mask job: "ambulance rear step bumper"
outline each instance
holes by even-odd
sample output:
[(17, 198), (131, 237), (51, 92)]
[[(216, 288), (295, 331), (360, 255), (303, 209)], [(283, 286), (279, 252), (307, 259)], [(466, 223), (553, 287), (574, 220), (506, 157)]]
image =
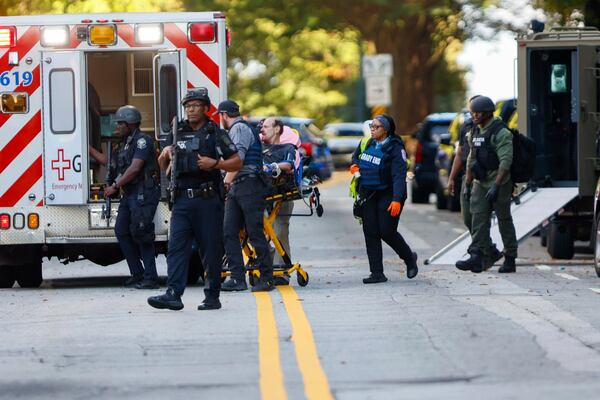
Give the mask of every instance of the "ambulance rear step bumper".
[[(527, 190), (519, 196), (520, 205), (512, 204), (511, 211), (516, 232), (517, 239), (519, 243), (539, 230), (542, 223), (551, 217), (563, 207), (578, 196), (578, 187), (556, 187), (554, 188), (539, 188), (535, 191)], [(466, 258), (468, 248), (471, 243), (471, 239), (468, 230), (425, 261), (425, 265), (453, 265), (457, 261)], [(500, 251), (504, 250), (496, 219), (493, 217), (490, 232), (492, 240)]]
[[(84, 244), (88, 243), (92, 244), (111, 243), (117, 243), (117, 238), (113, 237), (89, 236), (91, 237), (47, 237), (45, 241), (47, 245), (48, 244)], [(168, 236), (164, 234), (162, 235), (156, 235), (155, 242), (164, 242), (168, 241)]]

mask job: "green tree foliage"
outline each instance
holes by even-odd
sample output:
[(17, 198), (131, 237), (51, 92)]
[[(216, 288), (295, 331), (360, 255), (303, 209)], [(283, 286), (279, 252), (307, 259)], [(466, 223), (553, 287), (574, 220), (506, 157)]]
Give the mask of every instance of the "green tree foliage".
[[(272, 85), (288, 84), (282, 89), (264, 87), (256, 80), (253, 87), (257, 92), (249, 106), (260, 101), (261, 92), (273, 94), (264, 98), (267, 102), (283, 100), (277, 94), (289, 95), (291, 88), (304, 89), (293, 98), (303, 100), (307, 98), (305, 87), (315, 86), (318, 90), (314, 93), (323, 100), (328, 99), (333, 108), (343, 99), (338, 96), (319, 94), (320, 90), (328, 89), (323, 80), (317, 79), (317, 86), (312, 81), (321, 76), (326, 66), (319, 66), (312, 62), (300, 62), (308, 54), (303, 50), (294, 49), (298, 60), (284, 59), (278, 53), (261, 28), (259, 20), (268, 20), (278, 28), (277, 40), (287, 44), (302, 43), (293, 39), (288, 42), (284, 38), (292, 38), (297, 34), (307, 37), (314, 33), (317, 39), (327, 35), (319, 30), (325, 29), (331, 36), (317, 48), (318, 52), (339, 54), (342, 49), (334, 50), (331, 46), (336, 43), (343, 44), (338, 39), (355, 34), (358, 44), (369, 43), (373, 53), (391, 53), (394, 57), (394, 77), (392, 81), (393, 105), (391, 112), (398, 122), (399, 131), (408, 131), (428, 113), (433, 110), (436, 87), (449, 99), (453, 99), (452, 90), (457, 89), (459, 94), (454, 96), (461, 103), (464, 90), (460, 71), (453, 66), (453, 58), (446, 58), (448, 47), (464, 38), (459, 22), (462, 2), (447, 0), (366, 0), (353, 2), (342, 0), (289, 0), (284, 3), (271, 0), (208, 0), (204, 1), (184, 0), (185, 7), (191, 10), (216, 9), (225, 11), (230, 25), (237, 34), (236, 41), (231, 52), (244, 63), (256, 58), (269, 67), (274, 63), (294, 62), (294, 72), (282, 81), (277, 70), (270, 74), (276, 79), (270, 79), (268, 83)], [(279, 112), (294, 111), (304, 114), (311, 113), (309, 103), (273, 107)], [(355, 75), (348, 73), (347, 92), (354, 90)], [(436, 86), (434, 76), (441, 80), (448, 76), (455, 78)], [(239, 81), (232, 80), (231, 91), (237, 90)], [(289, 80), (294, 79), (293, 74), (298, 76), (294, 85), (289, 84)], [(320, 58), (327, 60), (326, 54), (320, 54)], [(458, 102), (445, 100), (446, 105)], [(301, 70), (310, 66), (314, 69)], [(357, 66), (357, 59), (352, 63)]]
[(592, 26), (600, 28), (600, 0), (537, 0), (535, 4), (547, 11), (555, 13), (559, 15), (559, 23), (564, 24), (570, 22), (573, 15), (574, 11), (580, 11), (583, 15), (583, 21), (586, 26)]

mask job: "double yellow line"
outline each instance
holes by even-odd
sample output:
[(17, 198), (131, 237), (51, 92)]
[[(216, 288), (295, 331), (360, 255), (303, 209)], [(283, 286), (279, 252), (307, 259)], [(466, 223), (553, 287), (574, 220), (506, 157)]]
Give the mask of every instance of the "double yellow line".
[[(309, 400), (333, 400), (328, 381), (320, 362), (311, 327), (297, 294), (292, 286), (277, 286), (283, 299), (284, 305), (292, 326), (292, 342), (294, 343), (297, 363), (303, 379), (305, 396)], [(270, 294), (263, 292), (255, 293), (257, 311), (259, 348), (260, 388), (263, 400), (286, 400), (287, 396), (281, 364), (280, 357), (278, 332)]]

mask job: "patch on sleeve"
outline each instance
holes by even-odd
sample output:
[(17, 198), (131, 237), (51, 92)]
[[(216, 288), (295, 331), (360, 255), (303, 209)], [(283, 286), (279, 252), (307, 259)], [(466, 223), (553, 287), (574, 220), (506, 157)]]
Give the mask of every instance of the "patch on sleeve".
[(141, 150), (141, 149), (145, 149), (147, 145), (146, 140), (143, 138), (141, 138), (137, 140), (137, 148)]
[(407, 155), (405, 150), (403, 148), (401, 151), (403, 159), (406, 163), (407, 160)]

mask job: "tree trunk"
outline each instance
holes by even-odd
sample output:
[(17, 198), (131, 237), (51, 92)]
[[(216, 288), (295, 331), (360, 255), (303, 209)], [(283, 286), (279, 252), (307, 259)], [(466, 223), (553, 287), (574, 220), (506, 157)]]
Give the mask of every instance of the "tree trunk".
[(395, 27), (381, 30), (373, 40), (378, 53), (391, 53), (393, 57), (394, 75), (392, 81), (392, 99), (393, 103), (390, 109), (390, 113), (395, 120), (398, 134), (410, 134), (414, 131), (416, 124), (432, 111), (433, 103), (433, 71), (437, 63), (432, 57), (434, 43), (431, 39), (432, 28), (430, 23), (416, 20), (406, 24), (404, 28)]

